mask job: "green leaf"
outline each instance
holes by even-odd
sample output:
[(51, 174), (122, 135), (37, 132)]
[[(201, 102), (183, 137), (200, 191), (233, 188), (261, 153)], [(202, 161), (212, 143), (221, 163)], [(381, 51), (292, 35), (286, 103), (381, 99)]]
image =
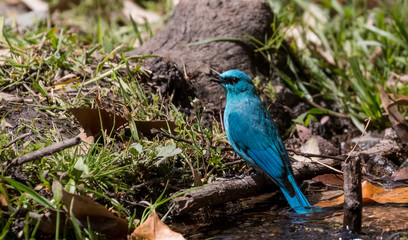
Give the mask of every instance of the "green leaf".
[(74, 170), (75, 169), (79, 171), (84, 174), (89, 174), (89, 170), (87, 165), (84, 163), (84, 159), (81, 157), (80, 156), (74, 166)]
[(143, 146), (141, 144), (137, 143), (134, 143), (130, 146), (129, 151), (130, 152), (134, 155), (136, 156), (141, 153), (143, 152)]
[(158, 148), (158, 152), (157, 156), (159, 157), (163, 157), (165, 158), (174, 156), (181, 153), (183, 151), (179, 148), (178, 147), (177, 149), (175, 144), (170, 144), (172, 145), (163, 146), (165, 147), (160, 147)]
[(47, 199), (40, 195), (32, 189), (27, 186), (20, 183), (11, 179), (1, 176), (0, 175), (0, 179), (1, 179), (20, 191), (24, 192), (31, 198), (38, 203), (45, 207), (47, 207), (55, 210), (56, 209), (56, 205)]
[(360, 132), (364, 132), (364, 127), (358, 119), (353, 115), (351, 115), (351, 119), (354, 124), (360, 131)]
[(132, 25), (133, 29), (136, 34), (136, 36), (138, 39), (141, 46), (143, 44), (143, 40), (142, 40), (140, 31), (139, 31), (136, 23), (132, 17), (133, 16), (129, 15)]
[(364, 29), (365, 28), (377, 34), (393, 41), (398, 44), (402, 46), (406, 49), (408, 49), (408, 43), (403, 41), (402, 39), (396, 36), (391, 33), (378, 28), (370, 25), (364, 25)]
[(56, 204), (59, 204), (61, 202), (62, 194), (62, 186), (59, 182), (54, 180), (52, 184), (52, 190), (54, 195), (53, 197)]
[(309, 114), (328, 114), (329, 111), (325, 109), (315, 108), (313, 108), (309, 110), (306, 112)]

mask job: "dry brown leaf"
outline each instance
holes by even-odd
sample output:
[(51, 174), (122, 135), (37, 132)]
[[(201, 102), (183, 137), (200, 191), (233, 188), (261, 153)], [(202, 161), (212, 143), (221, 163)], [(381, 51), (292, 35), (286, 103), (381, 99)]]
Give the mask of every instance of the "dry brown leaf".
[(48, 89), (53, 88), (55, 90), (60, 90), (66, 88), (67, 85), (74, 82), (78, 81), (81, 78), (73, 74), (68, 74), (63, 77), (57, 80), (53, 86), (48, 88)]
[(126, 123), (127, 123), (127, 120), (119, 115), (108, 111), (104, 109), (96, 108), (70, 108), (69, 110), (75, 117), (83, 128), (87, 136), (98, 136), (101, 132), (101, 128), (109, 134), (111, 131), (115, 130)]
[(389, 189), (385, 189), (375, 186), (369, 182), (367, 181), (363, 181), (362, 184), (363, 201), (367, 201), (371, 200), (380, 203), (408, 203), (408, 187)]
[(404, 168), (400, 169), (394, 172), (391, 177), (392, 180), (395, 181), (408, 180), (408, 168)]
[[(101, 125), (103, 130), (109, 133), (113, 130), (117, 129), (129, 121), (118, 114), (113, 113), (101, 108), (70, 108), (69, 110), (75, 117), (83, 128), (87, 136), (84, 137), (97, 136), (101, 131)], [(150, 131), (153, 129), (170, 129), (173, 134), (176, 127), (175, 123), (171, 121), (161, 120), (152, 120), (148, 121), (135, 121), (138, 133), (148, 137), (156, 136)], [(102, 126), (100, 120), (102, 120)]]
[[(116, 216), (111, 212), (110, 212), (103, 206), (95, 202), (91, 199), (86, 197), (70, 193), (66, 191), (60, 186), (61, 191), (62, 189), (61, 197), (61, 201), (72, 215), (76, 216), (75, 217), (83, 227), (88, 227), (88, 219), (92, 230), (114, 237), (126, 237), (128, 232), (128, 223), (124, 220)], [(56, 187), (59, 183), (54, 181), (53, 186), (54, 195), (57, 188)]]
[(390, 104), (389, 104), (388, 108), (393, 107), (391, 106), (398, 105), (396, 106), (400, 105), (402, 106), (403, 105), (408, 106), (408, 97), (406, 96), (400, 96), (398, 99), (394, 100), (394, 102)]
[(320, 201), (313, 206), (323, 207), (321, 208), (329, 207), (333, 207), (338, 205), (343, 204), (344, 200), (344, 194), (340, 196), (333, 199), (323, 200)]
[(144, 135), (144, 136), (151, 137), (156, 135), (151, 132), (152, 129), (156, 129), (158, 130), (162, 129), (166, 129), (170, 128), (170, 131), (174, 134), (175, 134), (174, 129), (176, 128), (176, 124), (175, 123), (171, 121), (161, 120), (151, 120), (149, 121), (135, 121), (138, 132)]
[[(370, 202), (375, 201), (375, 202), (384, 204), (387, 203), (408, 203), (408, 187), (388, 189), (384, 189), (376, 186), (367, 181), (362, 181), (362, 194), (363, 202)], [(332, 207), (344, 203), (344, 195), (341, 196), (334, 199), (320, 201), (314, 206), (327, 207)]]
[[(83, 129), (81, 129), (81, 131), (78, 135), (82, 141), (79, 146), (79, 154), (85, 154), (92, 148), (92, 144), (95, 138), (94, 136), (89, 136), (85, 133)], [(73, 151), (72, 153), (74, 154), (75, 152)]]
[(181, 240), (185, 239), (181, 234), (173, 231), (165, 224), (161, 221), (155, 212), (153, 212), (146, 220), (146, 221), (142, 223), (139, 227), (137, 227), (131, 235), (131, 239), (134, 240)]
[(327, 185), (334, 185), (343, 186), (344, 182), (343, 182), (344, 180), (343, 175), (339, 174), (322, 174), (324, 175), (320, 175), (313, 178), (313, 180), (316, 180), (321, 182)]
[(343, 195), (344, 193), (344, 191), (342, 190), (327, 190), (325, 191), (319, 193), (321, 193), (321, 197), (320, 200), (322, 201), (326, 200), (330, 200), (335, 199)]
[[(83, 142), (87, 143), (87, 145), (88, 145), (92, 144), (94, 140), (94, 136), (87, 136), (87, 135), (82, 129), (81, 131), (78, 135)], [(91, 147), (87, 147), (89, 151), (89, 149)]]
[[(381, 101), (381, 104), (384, 109), (388, 114), (389, 121), (391, 122), (393, 128), (401, 139), (406, 142), (408, 142), (408, 123), (398, 109), (398, 105), (390, 102), (389, 96), (382, 87), (381, 85), (377, 84), (378, 89), (379, 89)], [(403, 103), (406, 100), (402, 100)]]
[(296, 128), (297, 132), (298, 135), (300, 140), (303, 142), (307, 141), (311, 136), (310, 130), (306, 127), (302, 125), (298, 124), (296, 124)]
[[(40, 221), (39, 230), (43, 232), (44, 233), (55, 234), (56, 230), (57, 220), (57, 211), (50, 209), (46, 209), (43, 214), (40, 215)], [(66, 214), (62, 211), (60, 211), (59, 215), (60, 229), (62, 229), (65, 227), (71, 228), (72, 226), (72, 222), (70, 222), (67, 218)], [(64, 224), (67, 222), (67, 225)]]

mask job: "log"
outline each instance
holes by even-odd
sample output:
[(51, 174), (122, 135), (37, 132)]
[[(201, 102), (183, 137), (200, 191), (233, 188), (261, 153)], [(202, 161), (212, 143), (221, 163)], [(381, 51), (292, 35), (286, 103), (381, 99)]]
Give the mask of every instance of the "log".
[[(231, 201), (235, 201), (239, 199), (254, 196), (269, 191), (278, 190), (277, 186), (268, 178), (262, 175), (245, 176), (244, 180), (240, 179), (223, 180), (212, 184), (205, 185), (204, 188), (192, 191), (181, 196), (175, 198), (170, 201), (170, 205), (174, 205), (172, 212), (173, 215), (182, 215), (190, 213), (207, 206), (211, 207)], [(301, 180), (308, 179), (314, 176), (333, 171), (319, 164), (311, 162), (297, 162), (293, 164), (293, 171), (296, 179)], [(331, 159), (323, 159), (319, 161), (335, 168), (340, 167), (341, 163), (340, 161)], [(182, 191), (175, 193), (178, 194)]]

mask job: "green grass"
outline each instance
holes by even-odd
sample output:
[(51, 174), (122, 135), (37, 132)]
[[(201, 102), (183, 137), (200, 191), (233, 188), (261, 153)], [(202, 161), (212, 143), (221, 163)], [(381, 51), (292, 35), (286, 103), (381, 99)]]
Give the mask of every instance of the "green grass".
[[(287, 34), (289, 29), (297, 27), (302, 31), (301, 38), (307, 42), (307, 34), (314, 34), (320, 41), (319, 46), (309, 41), (301, 50), (294, 39), (289, 41), (290, 46), (295, 53), (295, 58), (300, 60), (302, 69), (296, 69), (289, 54), (288, 61), (296, 79), (291, 79), (276, 69), (296, 94), (306, 99), (311, 105), (317, 106), (313, 94), (318, 93), (325, 98), (335, 102), (339, 110), (335, 112), (323, 110), (321, 114), (329, 114), (340, 117), (351, 118), (358, 128), (362, 129), (361, 122), (370, 116), (373, 120), (374, 126), (381, 129), (389, 125), (388, 119), (384, 117), (378, 90), (376, 86), (378, 84), (386, 88), (388, 92), (406, 95), (407, 91), (403, 84), (387, 86), (387, 80), (391, 73), (404, 74), (408, 71), (407, 50), (408, 43), (407, 32), (407, 15), (408, 5), (407, 1), (398, 1), (394, 3), (384, 3), (380, 2), (378, 7), (369, 9), (365, 1), (348, 1), (340, 3), (338, 1), (326, 0), (316, 4), (310, 1), (299, 0), (283, 2), (271, 0), (269, 1), (277, 16), (274, 26), (279, 32), (281, 38)], [(267, 43), (258, 43), (259, 51), (264, 51), (263, 55), (274, 53), (271, 49), (281, 46), (280, 37), (271, 37)], [(326, 52), (335, 62), (330, 61), (322, 52)], [(304, 14), (309, 14), (309, 20), (305, 21)], [(304, 72), (307, 76), (300, 76), (299, 72)]]
[[(112, 207), (129, 221), (129, 226), (135, 226), (133, 219), (138, 218), (145, 219), (144, 208), (131, 206), (126, 202), (138, 202), (142, 201), (155, 202), (149, 209), (158, 207), (169, 200), (169, 193), (174, 192), (167, 189), (165, 183), (182, 188), (202, 185), (212, 175), (228, 171), (220, 160), (227, 154), (214, 146), (226, 142), (225, 134), (221, 132), (216, 122), (212, 131), (202, 127), (200, 115), (197, 122), (190, 122), (166, 97), (160, 98), (157, 90), (141, 83), (145, 75), (138, 63), (149, 56), (132, 57), (131, 61), (123, 56), (122, 52), (132, 46), (134, 42), (141, 40), (139, 31), (151, 31), (149, 24), (138, 24), (124, 19), (109, 19), (100, 17), (106, 15), (99, 5), (102, 1), (93, 1), (97, 10), (93, 12), (84, 3), (69, 11), (62, 13), (59, 18), (69, 20), (64, 26), (49, 27), (39, 24), (21, 34), (11, 28), (2, 25), (3, 33), (0, 43), (3, 48), (10, 48), (10, 53), (0, 70), (0, 88), (2, 92), (9, 92), (19, 97), (32, 100), (30, 104), (14, 105), (16, 112), (28, 107), (42, 114), (40, 118), (50, 118), (49, 126), (39, 126), (37, 122), (45, 119), (20, 119), (17, 134), (30, 130), (35, 133), (36, 140), (21, 140), (7, 147), (3, 147), (15, 137), (5, 131), (0, 134), (0, 159), (2, 163), (60, 141), (75, 134), (75, 128), (61, 130), (62, 122), (71, 122), (75, 120), (67, 110), (72, 107), (96, 107), (101, 102), (104, 108), (114, 107), (120, 111), (126, 106), (132, 119), (137, 120), (169, 120), (175, 122), (177, 136), (192, 143), (178, 142), (170, 138), (162, 137), (148, 138), (140, 136), (131, 121), (130, 125), (131, 137), (119, 134), (114, 138), (109, 138), (106, 132), (102, 137), (104, 144), (93, 142), (86, 150), (86, 144), (82, 144), (22, 166), (22, 173), (28, 177), (29, 181), (22, 183), (2, 176), (4, 189), (0, 189), (3, 194), (7, 191), (8, 211), (3, 212), (0, 222), (1, 234), (2, 238), (12, 237), (14, 233), (10, 231), (15, 220), (29, 220), (34, 224), (27, 224), (24, 230), (24, 237), (35, 236), (39, 223), (27, 215), (15, 217), (14, 209), (26, 209), (33, 214), (43, 214), (45, 209), (62, 209), (59, 204), (52, 201), (51, 184), (54, 180), (59, 180), (66, 190), (80, 195), (91, 194), (96, 201), (108, 207)], [(80, 238), (100, 239), (90, 228), (81, 229), (75, 223), (72, 230), (56, 225), (56, 237), (69, 238), (68, 236)], [(56, 80), (69, 73), (79, 78), (73, 83), (56, 87)], [(1, 128), (5, 130), (6, 113), (2, 116), (3, 122)], [(158, 179), (158, 183), (165, 184), (148, 183), (152, 179)], [(201, 112), (200, 107), (195, 106), (197, 113)], [(76, 217), (70, 216), (74, 223)], [(82, 31), (75, 31), (79, 27)]]

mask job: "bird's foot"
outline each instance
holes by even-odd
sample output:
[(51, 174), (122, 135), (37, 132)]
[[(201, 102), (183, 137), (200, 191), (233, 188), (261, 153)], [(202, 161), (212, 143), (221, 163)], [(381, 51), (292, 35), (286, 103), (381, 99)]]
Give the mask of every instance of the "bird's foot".
[(240, 175), (235, 175), (234, 178), (242, 180), (246, 185), (249, 185), (249, 183), (245, 178), (245, 173), (244, 173)]

